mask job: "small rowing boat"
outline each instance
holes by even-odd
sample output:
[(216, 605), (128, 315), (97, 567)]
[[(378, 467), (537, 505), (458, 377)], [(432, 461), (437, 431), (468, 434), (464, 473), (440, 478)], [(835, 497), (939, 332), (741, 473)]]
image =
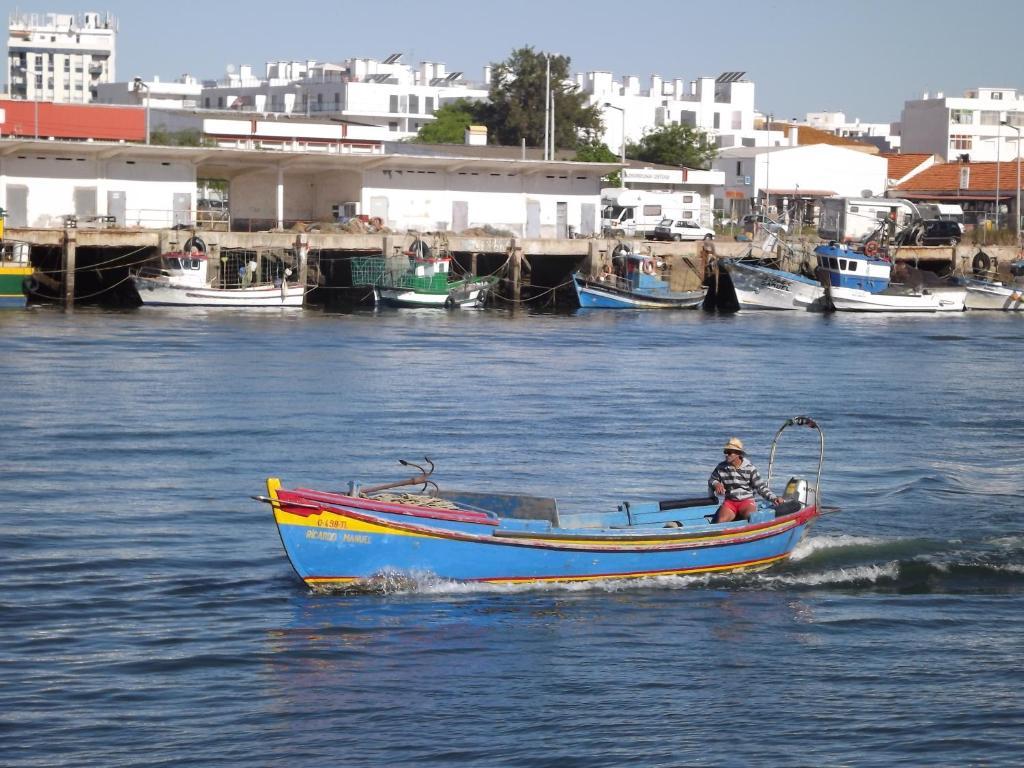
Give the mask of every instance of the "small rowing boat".
[[(819, 456), (815, 484), (796, 476), (787, 483), (783, 505), (763, 505), (747, 520), (719, 524), (712, 521), (719, 502), (713, 497), (623, 502), (611, 511), (560, 515), (556, 500), (515, 493), (441, 491), (430, 477), (434, 468), (401, 462), (421, 470), (414, 478), (368, 487), (352, 482), (344, 492), (302, 488), (285, 489), (277, 478), (267, 478), (267, 496), (253, 497), (271, 506), (285, 551), (297, 575), (310, 587), (349, 590), (365, 589), (380, 579), (395, 575), (413, 577), (428, 575), (458, 582), (516, 583), (586, 581), (760, 570), (786, 560), (822, 511), (819, 491), (825, 439), (815, 420), (802, 416), (786, 420), (773, 439), (768, 469), (770, 484), (779, 437), (788, 426), (803, 426), (818, 432)], [(423, 485), (417, 493), (395, 492), (411, 485)]]

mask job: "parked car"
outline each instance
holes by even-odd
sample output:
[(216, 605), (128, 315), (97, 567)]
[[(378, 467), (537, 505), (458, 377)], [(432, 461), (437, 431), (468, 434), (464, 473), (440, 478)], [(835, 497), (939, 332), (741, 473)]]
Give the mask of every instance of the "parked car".
[(689, 241), (702, 240), (710, 240), (714, 238), (714, 231), (701, 226), (695, 222), (687, 220), (676, 220), (667, 217), (657, 225), (650, 237), (654, 240)]
[(962, 240), (964, 232), (963, 225), (955, 221), (939, 219), (932, 219), (918, 222), (900, 232), (896, 239), (897, 245), (919, 245), (923, 246), (944, 245), (956, 245)]

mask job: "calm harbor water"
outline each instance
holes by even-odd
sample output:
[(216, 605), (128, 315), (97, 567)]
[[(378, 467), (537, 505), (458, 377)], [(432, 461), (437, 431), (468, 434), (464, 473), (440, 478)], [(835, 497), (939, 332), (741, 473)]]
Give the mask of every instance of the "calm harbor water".
[[(1024, 422), (1021, 417), (1022, 319), (997, 315), (898, 317), (601, 312), (555, 315), (431, 311), (250, 313), (31, 309), (0, 313), (1, 484), (7, 504), (0, 533), (0, 763), (6, 766), (349, 766), (1018, 765), (1024, 731), (1024, 535), (1019, 500), (1024, 494)], [(350, 478), (382, 482), (406, 475), (396, 460), (431, 456), (440, 485), (557, 495), (564, 510), (606, 507), (624, 499), (699, 495), (726, 439), (738, 434), (764, 470), (771, 436), (785, 418), (804, 413), (819, 418), (826, 432), (825, 502), (843, 508), (817, 524), (791, 564), (762, 574), (534, 588), (462, 586), (425, 580), (366, 595), (311, 595), (291, 573), (267, 507), (251, 500), (269, 473), (295, 485), (340, 488)], [(810, 434), (788, 430), (780, 447), (781, 477), (811, 471)]]

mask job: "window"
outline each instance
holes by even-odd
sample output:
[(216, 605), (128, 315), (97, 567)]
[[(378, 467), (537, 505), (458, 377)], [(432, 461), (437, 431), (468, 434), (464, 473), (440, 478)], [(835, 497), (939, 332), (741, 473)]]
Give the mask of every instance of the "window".
[[(394, 94), (389, 96), (389, 113), (399, 113), (399, 96)], [(393, 130), (397, 130), (397, 127), (393, 129)]]
[(1002, 100), (1003, 96), (1002, 92), (1001, 92), (995, 91), (997, 92), (992, 92), (991, 97), (994, 100)]
[(662, 205), (645, 205), (642, 210), (643, 216), (660, 216), (662, 213)]
[(967, 125), (973, 124), (973, 110), (968, 110), (960, 109), (958, 110), (951, 110), (951, 114), (950, 121), (952, 124)]
[(434, 97), (424, 97), (424, 114), (433, 114), (435, 110), (434, 101), (435, 101)]
[(741, 161), (737, 161), (736, 166), (736, 175), (738, 176), (742, 176), (742, 165)]
[(980, 125), (994, 126), (999, 124), (1000, 120), (1000, 112), (987, 110), (980, 113)]
[(721, 113), (715, 112), (713, 118), (713, 129), (721, 129)]
[(398, 131), (398, 123), (396, 122), (389, 122), (389, 131), (396, 132)]
[(848, 265), (849, 271), (853, 272), (857, 272), (858, 263), (854, 260), (849, 260)]
[(416, 95), (408, 95), (408, 111), (411, 115), (419, 112), (419, 97)]
[(1007, 123), (1017, 127), (1024, 127), (1024, 112), (1008, 112), (1006, 116)]
[(693, 203), (693, 195), (684, 195), (683, 198), (683, 202), (686, 203)]
[(972, 149), (972, 137), (968, 135), (959, 135), (955, 134), (950, 136), (950, 148), (956, 150), (968, 150)]

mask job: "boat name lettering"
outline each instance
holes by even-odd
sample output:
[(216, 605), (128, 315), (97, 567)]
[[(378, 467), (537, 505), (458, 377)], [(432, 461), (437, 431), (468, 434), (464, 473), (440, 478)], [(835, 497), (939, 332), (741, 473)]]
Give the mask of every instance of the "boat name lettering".
[(336, 541), (338, 534), (333, 532), (329, 532), (320, 530), (308, 530), (306, 533), (306, 538), (308, 539), (332, 542)]
[(348, 523), (344, 520), (321, 516), (320, 525), (321, 527), (332, 528), (348, 528)]
[(359, 535), (344, 533), (341, 540), (346, 543), (366, 544), (370, 544), (370, 537), (366, 535)]
[(789, 292), (790, 289), (788, 284), (784, 281), (773, 277), (764, 277), (761, 284), (765, 287), (771, 288), (782, 291)]

